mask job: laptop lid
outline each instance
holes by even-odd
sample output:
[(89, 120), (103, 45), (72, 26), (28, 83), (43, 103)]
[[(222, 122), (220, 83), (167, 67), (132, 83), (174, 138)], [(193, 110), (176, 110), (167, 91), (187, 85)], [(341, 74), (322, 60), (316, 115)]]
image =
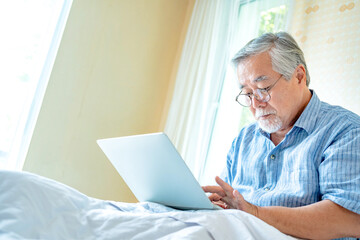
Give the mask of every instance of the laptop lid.
[(154, 133), (152, 134), (138, 135), (97, 140), (98, 144), (113, 165), (139, 201), (147, 201), (154, 202), (180, 209), (214, 209), (214, 206), (208, 198), (180, 155), (166, 134), (162, 133)]

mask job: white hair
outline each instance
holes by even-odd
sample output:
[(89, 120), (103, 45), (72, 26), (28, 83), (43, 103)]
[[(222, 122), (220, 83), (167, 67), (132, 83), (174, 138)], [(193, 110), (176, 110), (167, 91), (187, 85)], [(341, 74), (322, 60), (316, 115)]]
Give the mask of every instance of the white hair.
[(236, 53), (232, 61), (232, 62), (236, 68), (240, 62), (249, 57), (268, 51), (270, 55), (272, 62), (272, 66), (273, 70), (283, 75), (285, 79), (290, 80), (293, 73), (297, 66), (301, 64), (304, 66), (306, 73), (306, 85), (309, 86), (310, 82), (310, 77), (305, 60), (304, 55), (302, 51), (294, 39), (291, 35), (285, 32), (279, 32), (277, 33), (266, 33), (257, 38), (253, 39), (243, 47), (240, 51)]

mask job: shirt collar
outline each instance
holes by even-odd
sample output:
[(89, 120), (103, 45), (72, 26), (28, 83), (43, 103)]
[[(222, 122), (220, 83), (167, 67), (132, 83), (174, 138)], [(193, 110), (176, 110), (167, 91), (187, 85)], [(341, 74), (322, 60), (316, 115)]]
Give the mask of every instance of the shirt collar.
[(314, 90), (310, 90), (312, 96), (309, 102), (304, 110), (300, 116), (295, 123), (294, 126), (301, 128), (302, 128), (309, 134), (312, 132), (315, 127), (317, 117), (319, 113), (320, 105), (321, 107), (321, 102)]

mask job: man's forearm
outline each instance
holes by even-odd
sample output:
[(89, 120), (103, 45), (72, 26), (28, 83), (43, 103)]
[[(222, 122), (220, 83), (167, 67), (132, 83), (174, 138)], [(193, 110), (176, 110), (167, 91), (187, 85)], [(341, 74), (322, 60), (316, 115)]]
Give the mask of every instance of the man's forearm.
[(328, 200), (323, 200), (323, 201), (307, 206), (294, 208), (280, 207), (259, 207), (256, 216), (286, 234), (301, 238), (312, 239), (329, 239), (345, 237), (360, 237), (360, 215), (352, 212)]

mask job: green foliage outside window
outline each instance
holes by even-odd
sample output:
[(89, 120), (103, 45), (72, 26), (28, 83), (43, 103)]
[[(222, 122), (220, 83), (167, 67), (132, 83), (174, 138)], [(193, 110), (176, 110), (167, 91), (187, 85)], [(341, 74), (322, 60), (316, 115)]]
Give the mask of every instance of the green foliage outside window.
[(274, 8), (272, 8), (266, 11), (261, 12), (260, 17), (261, 17), (258, 36), (259, 35), (260, 36), (261, 35), (268, 32), (273, 32), (278, 30), (276, 26), (282, 26), (284, 25), (287, 9), (286, 5), (282, 5)]

